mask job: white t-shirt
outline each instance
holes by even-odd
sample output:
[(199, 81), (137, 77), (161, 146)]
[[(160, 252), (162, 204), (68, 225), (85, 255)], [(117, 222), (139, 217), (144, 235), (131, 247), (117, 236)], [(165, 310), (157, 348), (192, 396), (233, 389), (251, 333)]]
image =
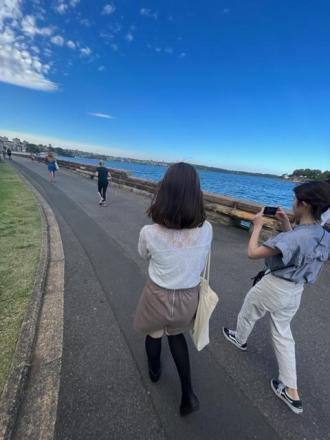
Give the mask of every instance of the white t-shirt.
[(321, 224), (323, 227), (326, 223), (330, 222), (330, 208), (322, 214), (321, 219)]
[(167, 289), (183, 289), (195, 287), (200, 283), (200, 276), (205, 266), (207, 256), (211, 246), (212, 237), (213, 233), (211, 224), (206, 220), (202, 227), (180, 230), (167, 228), (156, 224), (144, 226), (140, 232), (138, 247), (139, 254), (144, 258), (149, 259), (149, 267), (148, 271), (150, 279), (158, 285)]

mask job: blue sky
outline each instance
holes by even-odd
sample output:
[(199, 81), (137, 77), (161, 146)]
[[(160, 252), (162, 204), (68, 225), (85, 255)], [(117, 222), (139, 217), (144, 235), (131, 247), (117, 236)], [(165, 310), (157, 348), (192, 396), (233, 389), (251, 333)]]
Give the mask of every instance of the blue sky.
[(181, 160), (234, 169), (283, 173), (298, 168), (330, 169), (330, 4), (328, 0), (200, 0), (144, 0), (85, 1), (81, 0), (0, 0), (0, 133), (34, 141), (113, 154), (172, 161)]

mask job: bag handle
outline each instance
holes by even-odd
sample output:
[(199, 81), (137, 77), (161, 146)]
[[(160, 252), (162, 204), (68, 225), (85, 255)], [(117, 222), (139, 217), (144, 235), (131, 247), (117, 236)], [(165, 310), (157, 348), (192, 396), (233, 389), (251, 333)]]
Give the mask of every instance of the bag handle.
[(203, 273), (203, 278), (207, 280), (208, 284), (209, 284), (210, 273), (211, 255), (211, 249), (208, 254), (206, 262)]

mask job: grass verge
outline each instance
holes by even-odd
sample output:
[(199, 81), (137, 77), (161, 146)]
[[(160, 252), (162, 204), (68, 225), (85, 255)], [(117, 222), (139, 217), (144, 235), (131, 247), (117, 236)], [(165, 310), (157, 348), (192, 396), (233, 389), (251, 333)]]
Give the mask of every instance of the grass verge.
[(22, 183), (13, 167), (7, 163), (0, 161), (0, 394), (1, 394), (8, 375), (23, 319), (25, 314), (35, 277), (40, 255), (41, 237), (41, 221), (40, 212), (36, 201), (31, 191)]

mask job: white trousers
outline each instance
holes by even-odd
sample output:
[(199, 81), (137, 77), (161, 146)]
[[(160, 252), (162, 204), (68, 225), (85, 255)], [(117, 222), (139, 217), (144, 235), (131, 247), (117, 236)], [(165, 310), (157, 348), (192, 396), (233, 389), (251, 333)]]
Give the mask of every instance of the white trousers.
[(277, 277), (271, 274), (267, 274), (247, 293), (242, 307), (238, 316), (236, 332), (236, 338), (242, 344), (246, 342), (257, 320), (261, 319), (268, 311), (270, 314), (270, 323), (272, 340), (279, 368), (279, 380), (287, 386), (291, 388), (297, 389), (296, 361), (295, 356), (295, 343), (291, 332), (290, 323), (297, 311), (299, 307), (304, 286), (303, 284), (296, 284)]

